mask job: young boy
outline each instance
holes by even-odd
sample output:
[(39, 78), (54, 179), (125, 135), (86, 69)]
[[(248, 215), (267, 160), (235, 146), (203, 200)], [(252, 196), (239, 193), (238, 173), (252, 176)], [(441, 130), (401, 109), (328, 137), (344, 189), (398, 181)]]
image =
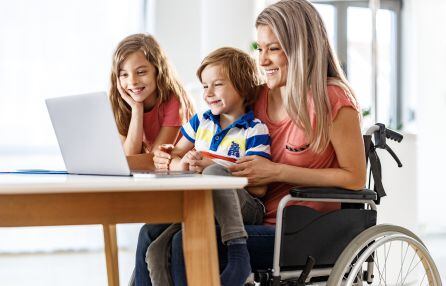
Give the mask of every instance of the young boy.
[[(197, 75), (203, 85), (204, 93), (204, 99), (211, 109), (201, 114), (197, 114), (180, 129), (183, 136), (175, 146), (162, 146), (162, 152), (155, 152), (154, 165), (160, 169), (181, 170), (196, 170), (205, 174), (230, 176), (230, 172), (225, 168), (244, 156), (255, 155), (270, 158), (270, 139), (267, 127), (256, 118), (250, 108), (257, 94), (259, 83), (257, 70), (254, 60), (244, 52), (233, 48), (222, 48), (213, 52), (206, 57), (197, 71)], [(242, 223), (253, 224), (259, 224), (263, 222), (264, 208), (262, 204), (256, 197), (263, 195), (266, 189), (265, 185), (239, 190), (215, 190), (213, 194), (215, 214), (217, 221), (220, 226), (222, 240), (228, 247), (228, 263), (221, 275), (222, 284), (230, 286), (237, 285), (243, 285), (251, 270), (246, 243), (247, 234)], [(164, 255), (168, 250), (169, 241), (173, 234), (182, 228), (178, 225), (172, 225), (167, 229), (149, 246), (147, 254), (147, 262), (151, 275), (152, 285), (169, 285), (168, 256)]]

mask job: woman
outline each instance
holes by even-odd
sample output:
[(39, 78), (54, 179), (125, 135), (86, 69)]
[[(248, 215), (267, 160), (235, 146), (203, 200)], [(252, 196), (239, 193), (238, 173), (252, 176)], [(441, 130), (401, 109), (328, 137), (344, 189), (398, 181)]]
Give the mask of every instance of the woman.
[[(275, 225), (277, 205), (281, 198), (287, 194), (291, 186), (322, 186), (339, 187), (355, 190), (364, 187), (366, 175), (364, 150), (360, 127), (360, 117), (359, 108), (353, 92), (344, 76), (336, 57), (329, 44), (327, 34), (321, 18), (315, 8), (307, 0), (284, 0), (271, 5), (262, 11), (256, 21), (259, 63), (266, 75), (266, 86), (261, 92), (254, 108), (256, 117), (265, 123), (270, 131), (272, 162), (257, 156), (247, 156), (239, 160), (235, 166), (229, 167), (233, 175), (248, 177), (250, 186), (268, 184), (268, 188), (263, 197), (266, 208), (265, 224)], [(181, 247), (181, 234), (177, 233), (172, 240), (172, 273), (176, 285), (185, 285), (184, 269)], [(271, 254), (273, 246), (274, 226), (257, 226), (247, 229), (250, 239), (259, 234), (263, 237), (270, 237), (268, 247), (264, 246)], [(301, 202), (321, 212), (326, 212), (339, 208), (338, 204), (329, 203)], [(250, 253), (252, 262), (256, 259), (256, 254)], [(265, 263), (273, 261), (270, 255)]]

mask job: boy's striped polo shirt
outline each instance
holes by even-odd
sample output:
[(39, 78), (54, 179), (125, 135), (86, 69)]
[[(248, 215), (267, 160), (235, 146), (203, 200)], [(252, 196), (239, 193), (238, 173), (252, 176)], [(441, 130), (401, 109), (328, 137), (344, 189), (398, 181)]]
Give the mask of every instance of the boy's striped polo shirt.
[(252, 155), (258, 155), (270, 159), (270, 138), (267, 126), (254, 117), (254, 113), (250, 111), (241, 117), (226, 128), (222, 130), (219, 121), (219, 115), (213, 115), (210, 110), (202, 114), (195, 114), (189, 122), (184, 125), (181, 129), (182, 135), (194, 144), (197, 151), (200, 151), (203, 156), (213, 159), (217, 163), (226, 166), (233, 164), (242, 157)]

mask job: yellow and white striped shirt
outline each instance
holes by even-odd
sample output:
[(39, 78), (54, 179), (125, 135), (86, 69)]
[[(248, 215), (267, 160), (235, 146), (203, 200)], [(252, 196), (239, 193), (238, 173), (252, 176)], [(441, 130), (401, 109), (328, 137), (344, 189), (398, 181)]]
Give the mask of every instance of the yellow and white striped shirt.
[(270, 138), (267, 126), (254, 117), (254, 113), (250, 111), (246, 113), (226, 128), (222, 130), (219, 121), (219, 115), (213, 115), (210, 110), (202, 114), (195, 114), (189, 122), (182, 126), (181, 131), (184, 137), (195, 144), (195, 149), (200, 152), (205, 157), (211, 158), (217, 163), (226, 166), (233, 164), (239, 159), (245, 156), (256, 155), (270, 159)]

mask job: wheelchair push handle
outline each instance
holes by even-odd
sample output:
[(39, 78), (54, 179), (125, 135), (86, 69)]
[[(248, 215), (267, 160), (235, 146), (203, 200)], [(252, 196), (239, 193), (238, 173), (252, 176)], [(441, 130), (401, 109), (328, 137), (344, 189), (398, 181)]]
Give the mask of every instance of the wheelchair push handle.
[(386, 138), (390, 139), (399, 143), (402, 141), (403, 137), (403, 135), (397, 132), (390, 129), (386, 128), (385, 135), (386, 133)]
[(385, 143), (385, 138), (386, 138), (390, 139), (399, 143), (403, 140), (403, 135), (395, 131), (385, 127), (385, 125), (381, 123), (377, 123), (368, 128), (365, 134), (366, 135), (375, 135), (375, 145), (379, 145), (379, 143)]
[(397, 163), (398, 167), (402, 167), (402, 164), (400, 160), (394, 152), (386, 143), (386, 138), (400, 143), (403, 139), (403, 135), (397, 132), (390, 129), (386, 128), (384, 124), (380, 123), (376, 123), (376, 124), (372, 126), (366, 131), (366, 135), (374, 135), (374, 144), (375, 148), (386, 149)]
[(401, 162), (397, 156), (391, 148), (387, 145), (384, 146), (386, 150), (387, 150), (397, 163), (398, 167), (402, 168), (401, 167), (403, 166)]

